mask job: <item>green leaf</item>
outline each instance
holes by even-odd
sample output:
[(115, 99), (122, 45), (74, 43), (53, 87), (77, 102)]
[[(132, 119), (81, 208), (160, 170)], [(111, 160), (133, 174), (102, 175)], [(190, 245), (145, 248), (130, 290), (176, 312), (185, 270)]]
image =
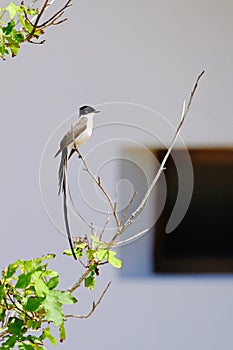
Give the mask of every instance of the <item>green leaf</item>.
[(96, 255), (96, 251), (92, 249), (89, 249), (87, 252), (87, 256), (88, 260), (92, 260), (95, 256)]
[[(74, 251), (77, 258), (80, 259), (83, 255), (83, 250), (79, 248), (75, 248)], [(64, 255), (71, 256), (73, 255), (71, 251), (72, 250), (64, 250), (63, 253)]]
[(20, 10), (21, 8), (22, 12), (26, 12), (27, 15), (33, 15), (33, 16), (39, 13), (39, 12), (38, 8), (28, 8), (24, 5), (21, 3)]
[(108, 252), (108, 257), (107, 259), (112, 266), (116, 268), (121, 268), (122, 266), (122, 261), (119, 259), (115, 257), (116, 253), (117, 252), (111, 251)]
[(22, 262), (23, 264), (23, 271), (26, 273), (34, 272), (35, 270), (35, 264), (33, 260), (26, 260)]
[(32, 320), (33, 319), (28, 319), (26, 325), (28, 329), (31, 329), (36, 330), (40, 328), (41, 326), (41, 322)]
[(18, 345), (18, 349), (21, 350), (35, 350), (35, 347), (29, 344), (27, 344), (23, 342), (18, 342), (17, 345)]
[(46, 311), (46, 320), (54, 322), (55, 327), (56, 326), (60, 326), (62, 323), (64, 319), (64, 314), (61, 305), (51, 296), (49, 294), (43, 303), (43, 304)]
[(34, 350), (48, 350), (44, 347), (40, 346), (36, 344), (34, 344)]
[(50, 290), (54, 289), (58, 284), (59, 282), (59, 278), (60, 277), (57, 276), (53, 277), (48, 281), (47, 286)]
[(5, 287), (2, 283), (0, 286), (0, 303), (5, 295)]
[(13, 276), (15, 273), (20, 263), (20, 261), (16, 261), (18, 262), (15, 262), (11, 264), (7, 267), (7, 271), (5, 277), (5, 278), (9, 278)]
[(3, 32), (5, 35), (9, 35), (12, 31), (15, 26), (15, 20), (14, 22), (13, 20), (9, 22), (7, 26), (2, 28)]
[(32, 9), (34, 8), (28, 8), (26, 11), (27, 14), (34, 16), (39, 13), (39, 10), (36, 8)]
[(66, 338), (66, 333), (65, 329), (64, 322), (60, 325), (59, 330), (59, 334), (61, 344)]
[(24, 340), (17, 343), (18, 347), (19, 350), (25, 350), (25, 349), (29, 350), (33, 349), (34, 350), (48, 350), (44, 347), (40, 346), (42, 343), (40, 339), (39, 341), (36, 337), (28, 336), (26, 339), (24, 336)]
[(57, 256), (55, 255), (57, 254), (52, 253), (45, 255), (43, 255), (40, 259), (41, 261), (53, 259)]
[(4, 61), (5, 59), (5, 54), (7, 54), (8, 53), (6, 48), (4, 44), (3, 44), (1, 45), (0, 46), (0, 56), (1, 56)]
[(9, 45), (12, 55), (12, 57), (16, 56), (18, 52), (18, 50), (20, 46), (19, 44), (15, 39), (14, 35), (18, 34), (17, 33), (15, 29), (13, 29), (11, 33), (7, 36), (6, 37), (7, 42), (8, 40)]
[(20, 14), (18, 14), (18, 17), (20, 22), (23, 28), (24, 26), (25, 28), (25, 18)]
[[(43, 297), (47, 295), (48, 295), (49, 291), (49, 289), (43, 279), (39, 277), (36, 277), (34, 281), (35, 291), (38, 297)], [(36, 274), (38, 274), (37, 272)]]
[(12, 31), (12, 36), (15, 42), (18, 44), (22, 43), (24, 41), (24, 37), (22, 33), (20, 32), (18, 32), (15, 30)]
[(51, 344), (56, 345), (56, 338), (52, 336), (51, 331), (50, 333), (50, 328), (48, 327), (49, 328), (45, 328), (43, 332), (46, 339), (47, 338), (50, 340)]
[(44, 260), (47, 260), (55, 258), (56, 255), (54, 254), (49, 254), (44, 256), (43, 256), (40, 258), (36, 258), (31, 260), (27, 260), (23, 261), (23, 265), (25, 270), (25, 272), (34, 272), (35, 270), (40, 271), (45, 269), (47, 265), (48, 264), (42, 265), (41, 265)]
[(25, 274), (24, 273), (18, 276), (18, 280), (15, 287), (18, 288), (22, 289), (27, 288), (31, 281), (31, 277), (32, 277), (31, 273)]
[(6, 312), (5, 308), (3, 308), (0, 304), (0, 321), (3, 322), (5, 318)]
[(10, 324), (8, 328), (9, 333), (12, 333), (13, 335), (17, 335), (21, 334), (22, 330), (22, 328), (24, 324), (23, 320), (21, 320), (17, 318), (12, 318), (10, 322)]
[(51, 296), (57, 301), (62, 304), (67, 304), (67, 305), (76, 303), (77, 301), (77, 300), (71, 293), (67, 292), (60, 291), (56, 290), (52, 290), (49, 295)]
[(25, 311), (34, 312), (39, 309), (39, 308), (42, 304), (45, 299), (45, 297), (29, 297), (27, 300), (26, 304), (23, 307)]
[(78, 242), (80, 243), (76, 243), (76, 246), (81, 249), (83, 250), (84, 249), (87, 247), (87, 243), (85, 242)]
[(103, 246), (104, 244), (104, 243), (100, 241), (98, 236), (92, 235), (91, 236), (92, 242), (95, 246), (100, 247), (98, 246)]
[(121, 268), (122, 264), (121, 260), (115, 257), (116, 253), (116, 252), (108, 250), (108, 249), (99, 248), (96, 253), (97, 257), (100, 261), (102, 261), (106, 259), (110, 264), (116, 268)]
[(101, 261), (106, 260), (104, 259), (109, 260), (107, 259), (108, 257), (108, 252), (110, 252), (106, 249), (100, 248), (99, 247), (96, 253), (97, 258)]
[(64, 249), (63, 254), (68, 256), (72, 256), (72, 254), (71, 250), (67, 250), (69, 249), (65, 250)]
[(83, 257), (83, 250), (80, 248), (76, 248), (74, 249), (75, 253), (76, 256), (78, 260), (79, 259), (82, 257)]
[(40, 339), (39, 338), (41, 337), (34, 336), (30, 334), (29, 335), (25, 337), (25, 336), (21, 339), (25, 340), (23, 341), (27, 340), (34, 344), (38, 344), (41, 345), (42, 343)]
[(1, 348), (0, 349), (8, 350), (13, 349), (18, 339), (18, 336), (9, 336), (7, 340), (3, 343), (2, 344)]
[(98, 265), (95, 263), (94, 263), (90, 265), (89, 268), (90, 271), (96, 271)]
[(49, 277), (53, 278), (51, 277), (57, 277), (58, 276), (58, 272), (54, 270), (48, 269), (47, 269), (43, 272), (43, 276)]
[(32, 26), (29, 22), (25, 21), (24, 24), (25, 30), (26, 28), (28, 32), (31, 33), (33, 29), (33, 24)]
[(93, 290), (95, 286), (96, 282), (94, 275), (95, 277), (95, 272), (94, 274), (93, 270), (87, 278), (85, 278), (85, 287), (86, 287), (91, 290)]
[(15, 17), (20, 10), (20, 7), (16, 5), (12, 2), (9, 2), (11, 3), (6, 7), (6, 9), (9, 13), (9, 15), (11, 19)]

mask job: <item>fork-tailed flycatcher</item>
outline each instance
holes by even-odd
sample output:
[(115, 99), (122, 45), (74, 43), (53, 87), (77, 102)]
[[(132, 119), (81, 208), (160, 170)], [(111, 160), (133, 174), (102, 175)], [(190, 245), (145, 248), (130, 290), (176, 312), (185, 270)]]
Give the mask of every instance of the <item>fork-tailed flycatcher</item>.
[(60, 147), (55, 156), (56, 158), (61, 152), (61, 159), (60, 163), (58, 176), (59, 182), (59, 189), (58, 194), (60, 194), (63, 187), (65, 173), (68, 161), (72, 155), (75, 151), (75, 144), (79, 147), (83, 145), (88, 140), (92, 133), (93, 129), (93, 118), (99, 111), (90, 106), (82, 106), (79, 110), (79, 115), (78, 122), (73, 125), (71, 129), (65, 134), (60, 143)]

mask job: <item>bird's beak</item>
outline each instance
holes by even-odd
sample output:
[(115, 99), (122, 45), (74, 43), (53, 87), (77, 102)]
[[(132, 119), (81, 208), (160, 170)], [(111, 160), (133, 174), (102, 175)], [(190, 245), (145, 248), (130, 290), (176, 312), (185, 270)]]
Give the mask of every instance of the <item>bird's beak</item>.
[(100, 113), (102, 111), (96, 110), (95, 113)]

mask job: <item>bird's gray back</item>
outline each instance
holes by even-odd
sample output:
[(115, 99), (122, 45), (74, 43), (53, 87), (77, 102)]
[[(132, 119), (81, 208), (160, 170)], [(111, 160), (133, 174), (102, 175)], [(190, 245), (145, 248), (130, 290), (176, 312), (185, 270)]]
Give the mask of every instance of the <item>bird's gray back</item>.
[(63, 138), (60, 143), (60, 151), (69, 146), (87, 127), (87, 117), (82, 117), (73, 127), (69, 132), (67, 132)]

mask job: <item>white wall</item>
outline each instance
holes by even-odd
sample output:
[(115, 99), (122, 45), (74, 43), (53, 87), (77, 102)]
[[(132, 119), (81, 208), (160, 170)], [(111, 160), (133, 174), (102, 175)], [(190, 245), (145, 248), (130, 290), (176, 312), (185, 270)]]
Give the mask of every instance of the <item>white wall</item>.
[[(188, 97), (196, 77), (203, 68), (207, 72), (201, 83), (188, 119), (182, 131), (182, 137), (187, 145), (232, 145), (232, 110), (233, 67), (232, 24), (233, 2), (229, 0), (217, 1), (166, 0), (162, 1), (89, 0), (76, 2), (67, 14), (70, 20), (58, 28), (49, 29), (45, 46), (24, 46), (17, 58), (1, 63), (1, 133), (0, 146), (1, 171), (0, 175), (1, 211), (1, 267), (19, 258), (30, 258), (54, 251), (59, 256), (53, 266), (61, 271), (63, 288), (72, 282), (77, 268), (74, 262), (59, 255), (67, 245), (66, 239), (60, 234), (47, 217), (42, 204), (38, 182), (39, 164), (43, 148), (53, 130), (81, 104), (97, 104), (112, 101), (127, 101), (151, 107), (167, 118), (172, 124), (176, 124), (183, 100)], [(173, 349), (186, 350), (227, 350), (232, 348), (233, 336), (233, 283), (232, 276), (212, 277), (148, 277), (133, 279), (124, 278), (110, 267), (106, 267), (101, 274), (97, 290), (91, 293), (80, 292), (80, 303), (77, 307), (77, 313), (87, 312), (90, 305), (82, 301), (96, 299), (107, 281), (111, 279), (113, 284), (105, 299), (93, 317), (87, 321), (68, 321), (68, 340), (57, 348), (91, 350), (95, 348), (130, 349), (169, 350)], [(103, 115), (97, 124), (106, 121), (116, 121), (112, 115)], [(146, 249), (150, 247), (150, 236), (144, 236), (141, 244)], [(99, 140), (93, 134), (93, 139), (85, 147), (85, 152)], [(56, 183), (56, 165), (54, 162), (54, 180)], [(100, 339), (102, 346), (95, 346)], [(77, 276), (81, 273), (78, 266)]]

